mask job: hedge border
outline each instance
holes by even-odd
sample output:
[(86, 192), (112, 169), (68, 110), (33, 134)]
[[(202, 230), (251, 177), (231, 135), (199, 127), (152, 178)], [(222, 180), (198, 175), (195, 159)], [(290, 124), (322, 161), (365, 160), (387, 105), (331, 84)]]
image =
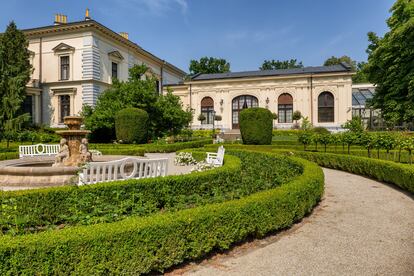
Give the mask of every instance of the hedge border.
[[(402, 189), (411, 193), (414, 194), (414, 165), (410, 165), (391, 161), (360, 156), (336, 153), (332, 153), (304, 151), (299, 151), (291, 149), (284, 149), (272, 146), (264, 145), (266, 146), (257, 145), (253, 146), (237, 145), (226, 145), (228, 150), (234, 149), (241, 150), (264, 152), (271, 152), (279, 154), (285, 154), (289, 156), (294, 155), (312, 162), (314, 162), (323, 167), (335, 169), (344, 171), (368, 177), (380, 181), (396, 185)], [(204, 148), (207, 150), (215, 150), (218, 145), (208, 145)]]
[(129, 218), (119, 222), (89, 226), (78, 226), (66, 229), (14, 237), (6, 236), (0, 237), (0, 274), (92, 274), (136, 274), (154, 271), (161, 271), (185, 261), (201, 257), (213, 250), (227, 249), (233, 244), (250, 236), (261, 237), (267, 233), (288, 227), (308, 214), (323, 196), (324, 176), (320, 167), (313, 163), (299, 158), (291, 158), (303, 167), (303, 174), (291, 181), (276, 188), (254, 194), (240, 199), (169, 213), (159, 214), (141, 218)]
[(348, 155), (328, 153), (304, 152), (294, 152), (295, 155), (308, 160), (314, 162), (323, 167), (341, 170), (356, 174), (365, 176), (384, 182), (394, 184), (407, 191), (414, 194), (414, 169), (413, 165), (404, 164), (378, 159)]

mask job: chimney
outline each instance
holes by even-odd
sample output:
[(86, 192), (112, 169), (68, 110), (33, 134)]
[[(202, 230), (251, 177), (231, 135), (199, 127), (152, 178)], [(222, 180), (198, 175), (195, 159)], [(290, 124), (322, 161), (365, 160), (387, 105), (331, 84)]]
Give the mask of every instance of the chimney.
[(68, 23), (67, 22), (67, 16), (65, 15), (59, 14), (55, 14), (55, 18), (54, 25), (59, 25)]
[(120, 32), (119, 34), (126, 39), (129, 39), (129, 34), (125, 32)]
[(90, 13), (90, 11), (88, 7), (85, 12), (85, 21), (90, 20), (91, 20)]

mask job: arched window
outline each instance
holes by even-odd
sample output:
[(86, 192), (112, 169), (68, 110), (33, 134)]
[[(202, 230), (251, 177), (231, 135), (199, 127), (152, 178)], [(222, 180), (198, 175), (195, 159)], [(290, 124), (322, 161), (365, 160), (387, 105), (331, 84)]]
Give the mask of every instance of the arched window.
[(328, 92), (322, 92), (318, 97), (318, 122), (334, 122), (334, 97), (332, 93)]
[(201, 102), (201, 112), (205, 117), (206, 118), (205, 120), (200, 123), (202, 124), (213, 124), (214, 116), (213, 112), (214, 110), (214, 100), (210, 97), (204, 97)]
[(239, 128), (239, 119), (240, 111), (246, 108), (257, 107), (258, 107), (258, 100), (256, 97), (249, 95), (244, 95), (236, 97), (232, 101), (232, 128)]
[(281, 123), (292, 123), (293, 107), (293, 99), (291, 95), (287, 93), (286, 93), (279, 95), (278, 102), (278, 122)]

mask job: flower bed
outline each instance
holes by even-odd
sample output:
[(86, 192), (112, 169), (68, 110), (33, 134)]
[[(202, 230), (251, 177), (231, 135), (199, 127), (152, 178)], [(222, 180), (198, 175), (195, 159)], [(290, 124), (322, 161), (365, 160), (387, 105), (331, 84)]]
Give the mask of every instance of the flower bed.
[[(305, 160), (279, 157), (270, 154), (234, 152), (245, 164), (252, 164), (252, 160), (264, 168), (258, 171), (254, 166), (245, 169), (248, 173), (237, 186), (244, 184), (249, 193), (239, 198), (175, 212), (158, 213), (147, 217), (131, 217), (115, 223), (103, 223), (87, 226), (76, 226), (65, 229), (14, 237), (7, 235), (0, 237), (0, 274), (80, 274), (84, 275), (109, 274), (135, 275), (152, 271), (160, 271), (187, 260), (198, 258), (214, 250), (226, 249), (233, 244), (251, 236), (260, 237), (269, 232), (288, 227), (311, 211), (323, 194), (323, 173), (319, 167)], [(277, 171), (284, 163), (293, 165), (293, 170), (299, 170), (302, 174), (292, 179), (292, 175), (281, 176)], [(229, 184), (226, 186), (231, 191), (236, 187)], [(195, 185), (182, 188), (190, 189), (199, 188)], [(193, 175), (208, 174), (217, 170)], [(256, 187), (261, 187), (262, 191), (258, 192)], [(234, 181), (229, 179), (225, 183)]]

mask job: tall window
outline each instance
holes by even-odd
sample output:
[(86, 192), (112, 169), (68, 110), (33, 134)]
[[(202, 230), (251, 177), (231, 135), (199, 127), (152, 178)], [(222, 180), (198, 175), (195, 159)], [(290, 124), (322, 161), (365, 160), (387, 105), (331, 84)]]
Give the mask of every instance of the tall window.
[(156, 80), (155, 85), (156, 87), (156, 91), (159, 95), (160, 93), (160, 81), (158, 80)]
[(201, 121), (201, 124), (213, 124), (214, 116), (213, 112), (214, 110), (214, 100), (210, 97), (204, 97), (201, 102), (201, 114), (203, 114), (204, 115), (206, 119), (203, 121)]
[(60, 73), (61, 74), (60, 77), (61, 80), (68, 80), (69, 78), (70, 63), (69, 56), (61, 56), (60, 59), (60, 64), (61, 68)]
[(70, 96), (68, 95), (62, 95), (60, 96), (59, 97), (60, 117), (59, 120), (60, 123), (63, 123), (64, 116), (65, 117), (70, 115)]
[(114, 62), (112, 62), (112, 78), (116, 78), (117, 80), (118, 76), (118, 64)]
[(322, 92), (318, 97), (318, 122), (334, 122), (334, 96), (329, 92)]
[(286, 93), (279, 95), (278, 102), (278, 122), (281, 123), (292, 123), (293, 107), (293, 99), (291, 95)]
[(244, 95), (237, 97), (232, 100), (232, 128), (234, 129), (238, 129), (239, 127), (239, 121), (240, 111), (241, 111), (246, 108), (257, 107), (258, 107), (258, 100), (256, 97), (248, 95)]
[(23, 103), (23, 111), (24, 113), (28, 113), (31, 117), (32, 122), (34, 121), (33, 114), (34, 106), (33, 95), (26, 95), (25, 99)]

